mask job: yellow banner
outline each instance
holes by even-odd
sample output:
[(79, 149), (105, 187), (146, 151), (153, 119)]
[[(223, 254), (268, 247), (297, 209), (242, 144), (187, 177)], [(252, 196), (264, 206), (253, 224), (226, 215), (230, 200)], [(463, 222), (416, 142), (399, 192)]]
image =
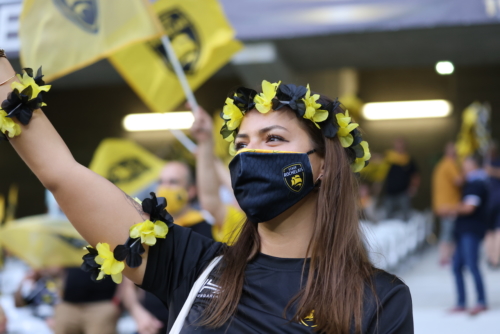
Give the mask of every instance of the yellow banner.
[[(153, 6), (164, 28), (165, 33), (170, 39), (177, 56), (187, 76), (191, 88), (195, 90), (217, 71), (228, 62), (234, 53), (241, 49), (241, 43), (234, 39), (234, 31), (227, 21), (220, 5), (217, 0), (159, 0)], [(184, 93), (169, 61), (160, 40), (153, 41), (134, 45), (120, 50), (109, 57), (111, 63), (152, 111), (159, 112), (170, 111), (181, 103), (184, 99)]]
[(38, 269), (54, 267), (72, 267), (81, 265), (82, 261), (82, 256), (86, 253), (83, 249), (84, 246), (88, 245), (73, 227), (69, 221), (56, 218), (49, 215), (37, 215), (19, 219), (0, 226), (0, 246), (5, 248), (12, 254), (22, 259), (33, 269)]
[(19, 35), (21, 42), (21, 62), (23, 66), (37, 68), (42, 65), (46, 80), (50, 81), (91, 64), (126, 46), (161, 36), (162, 29), (150, 5), (147, 0), (88, 0), (84, 1), (70, 0), (24, 0), (20, 21)]
[(104, 139), (95, 152), (89, 168), (98, 174), (106, 178), (112, 182), (126, 193), (130, 195), (134, 194), (142, 190), (153, 182), (159, 179), (159, 175), (166, 162), (151, 153), (135, 143), (131, 141), (123, 139)]

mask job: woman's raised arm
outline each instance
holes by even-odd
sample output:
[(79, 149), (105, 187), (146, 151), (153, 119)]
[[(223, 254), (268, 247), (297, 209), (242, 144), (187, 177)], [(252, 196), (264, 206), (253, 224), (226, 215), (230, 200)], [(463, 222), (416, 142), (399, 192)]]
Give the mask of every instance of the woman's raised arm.
[[(148, 215), (142, 211), (142, 207), (109, 181), (76, 162), (67, 146), (42, 111), (36, 109), (29, 124), (25, 126), (21, 125), (22, 134), (10, 139), (11, 144), (20, 156), (47, 189), (53, 193), (61, 208), (78, 231), (93, 247), (99, 242), (105, 242), (109, 244), (112, 250), (117, 244), (122, 244), (127, 240), (130, 226), (148, 219)], [(143, 261), (140, 267), (133, 269), (127, 268), (124, 272), (134, 283), (141, 284), (147, 261)], [(14, 71), (6, 58), (0, 58), (0, 83), (13, 76)], [(14, 78), (0, 86), (0, 101), (4, 101), (11, 90), (10, 83), (18, 79)], [(67, 112), (71, 112), (69, 105)], [(143, 257), (147, 256), (147, 250)]]

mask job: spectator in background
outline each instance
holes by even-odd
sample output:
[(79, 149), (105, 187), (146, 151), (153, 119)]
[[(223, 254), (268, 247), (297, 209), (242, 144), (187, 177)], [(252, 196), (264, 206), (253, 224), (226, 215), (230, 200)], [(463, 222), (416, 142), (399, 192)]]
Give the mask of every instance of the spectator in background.
[(2, 307), (0, 305), (0, 334), (4, 334), (7, 333), (7, 318), (4, 311)]
[(31, 308), (33, 315), (44, 320), (47, 324), (49, 328), (54, 329), (54, 308), (60, 301), (60, 287), (61, 269), (56, 267), (39, 270), (34, 270), (27, 274), (25, 278), (21, 282), (17, 290), (14, 295), (15, 307), (22, 307), (27, 306)]
[(389, 169), (385, 181), (385, 190), (384, 207), (387, 218), (396, 218), (399, 209), (402, 213), (402, 218), (408, 221), (411, 209), (411, 199), (417, 192), (420, 182), (420, 178), (416, 164), (407, 151), (406, 140), (400, 137), (394, 140), (393, 149), (386, 152), (386, 161), (389, 165)]
[(479, 247), (487, 229), (486, 216), (487, 193), (486, 182), (486, 173), (480, 169), (481, 163), (480, 159), (476, 157), (467, 157), (463, 163), (463, 169), (465, 176), (465, 183), (463, 187), (461, 203), (455, 208), (449, 211), (449, 215), (457, 215), (454, 232), (456, 243), (456, 249), (453, 258), (453, 272), (455, 277), (458, 297), (456, 306), (451, 310), (454, 312), (466, 311), (466, 298), (463, 274), (464, 267), (468, 268), (474, 279), (477, 295), (477, 305), (471, 309), (470, 314), (475, 315), (487, 309), (485, 293), (482, 279), (478, 264), (479, 251)]
[(366, 183), (360, 183), (358, 188), (359, 196), (359, 204), (360, 218), (363, 220), (367, 220), (371, 222), (378, 222), (378, 216), (376, 210), (375, 202), (371, 193), (370, 185)]
[(116, 326), (121, 312), (118, 306), (118, 301), (115, 297), (117, 285), (108, 277), (98, 282), (91, 281), (90, 273), (84, 271), (79, 268), (66, 268), (62, 298), (62, 302), (55, 307), (55, 334), (81, 333), (84, 334), (111, 334), (116, 333)]
[(463, 177), (458, 164), (455, 145), (452, 141), (446, 144), (444, 155), (434, 169), (432, 179), (432, 201), (434, 213), (439, 217), (440, 229), (439, 243), (440, 261), (442, 265), (449, 263), (452, 257), (454, 244), (453, 239), (453, 235), (455, 216), (449, 214), (451, 208), (456, 207), (461, 201), (461, 186), (463, 183)]
[(191, 228), (193, 231), (212, 239), (212, 226), (206, 220), (202, 212), (193, 208), (190, 204), (196, 197), (197, 193), (194, 173), (186, 163), (179, 161), (171, 161), (165, 165), (160, 174), (159, 186), (156, 191), (157, 197), (165, 197), (167, 201), (167, 210), (173, 217), (176, 224), (181, 226)]
[(488, 231), (485, 240), (486, 251), (489, 264), (493, 267), (497, 268), (500, 267), (500, 155), (497, 144), (493, 143), (491, 146), (488, 159), (486, 166), (486, 171), (489, 177), (488, 184), (489, 197), (488, 198), (488, 224), (489, 222)]

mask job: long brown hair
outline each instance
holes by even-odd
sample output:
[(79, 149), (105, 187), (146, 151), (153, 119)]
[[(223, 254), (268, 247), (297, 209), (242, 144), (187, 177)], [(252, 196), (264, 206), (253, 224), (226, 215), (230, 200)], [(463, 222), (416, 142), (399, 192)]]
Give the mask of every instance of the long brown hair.
[[(308, 247), (308, 252), (311, 256), (307, 282), (296, 297), (292, 299), (287, 307), (293, 307), (297, 309), (293, 321), (299, 321), (314, 312), (314, 321), (317, 332), (348, 334), (354, 324), (355, 333), (361, 332), (361, 327), (364, 291), (367, 285), (371, 286), (371, 276), (375, 270), (368, 259), (363, 243), (357, 211), (356, 179), (350, 167), (353, 158), (341, 145), (337, 137), (332, 139), (324, 137), (321, 131), (310, 121), (299, 117), (300, 124), (308, 133), (316, 152), (324, 159), (325, 167), (321, 184), (318, 190), (318, 198), (312, 237)], [(225, 251), (220, 268), (221, 272), (218, 284), (221, 288), (217, 298), (213, 298), (206, 310), (201, 324), (210, 327), (219, 327), (225, 324), (235, 313), (242, 293), (245, 270), (248, 262), (254, 258), (260, 250), (260, 239), (256, 224), (246, 221), (236, 242)], [(334, 113), (343, 112), (339, 107)]]

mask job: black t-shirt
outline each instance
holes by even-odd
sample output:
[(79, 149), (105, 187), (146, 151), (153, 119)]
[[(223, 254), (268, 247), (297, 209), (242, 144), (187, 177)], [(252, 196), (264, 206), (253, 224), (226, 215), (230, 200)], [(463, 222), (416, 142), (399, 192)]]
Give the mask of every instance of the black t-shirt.
[(409, 188), (412, 176), (419, 171), (418, 170), (416, 164), (411, 158), (409, 163), (405, 165), (400, 165), (392, 164), (388, 172), (385, 183), (385, 187), (387, 195), (397, 195), (406, 192)]
[[(291, 299), (298, 293), (302, 271), (303, 259), (282, 259), (260, 254), (246, 267), (243, 293), (235, 317), (228, 325), (215, 329), (197, 327), (196, 322), (216, 288), (216, 278), (212, 274), (199, 292), (182, 330), (183, 334), (196, 333), (313, 333), (312, 322), (297, 323), (283, 318), (283, 312)], [(165, 239), (158, 239), (157, 244), (150, 248), (146, 270), (142, 287), (158, 296), (169, 309), (169, 319), (168, 330), (170, 330), (188, 295), (195, 281), (213, 258), (220, 254), (224, 246), (180, 226), (173, 226)], [(368, 288), (363, 324), (363, 333), (376, 333), (413, 334), (413, 327), (411, 297), (407, 286), (394, 276), (381, 271), (374, 278), (375, 288), (380, 302), (378, 319), (373, 301), (373, 296)], [(289, 320), (296, 310), (290, 308), (286, 315)], [(378, 332), (375, 327), (378, 320)]]
[(190, 226), (188, 228), (192, 229), (193, 231), (198, 233), (208, 238), (213, 239), (212, 230), (212, 226), (204, 220), (200, 222)]
[(79, 268), (66, 268), (66, 277), (64, 286), (63, 299), (64, 301), (72, 303), (83, 303), (103, 301), (111, 300), (115, 294), (117, 285), (111, 280), (111, 277), (107, 277), (97, 283), (92, 281), (90, 277), (90, 273), (84, 271)]
[(159, 334), (166, 334), (167, 332), (166, 330), (168, 322), (168, 310), (161, 300), (153, 294), (149, 292), (145, 292), (145, 294), (143, 302), (143, 306), (154, 316), (165, 325), (160, 329)]
[(466, 233), (471, 233), (483, 238), (488, 226), (486, 212), (488, 196), (487, 186), (484, 180), (479, 180), (468, 181), (464, 184), (462, 192), (462, 198), (466, 200), (468, 196), (474, 196), (480, 201), (473, 213), (469, 215), (458, 216), (455, 225), (455, 232), (456, 236)]

